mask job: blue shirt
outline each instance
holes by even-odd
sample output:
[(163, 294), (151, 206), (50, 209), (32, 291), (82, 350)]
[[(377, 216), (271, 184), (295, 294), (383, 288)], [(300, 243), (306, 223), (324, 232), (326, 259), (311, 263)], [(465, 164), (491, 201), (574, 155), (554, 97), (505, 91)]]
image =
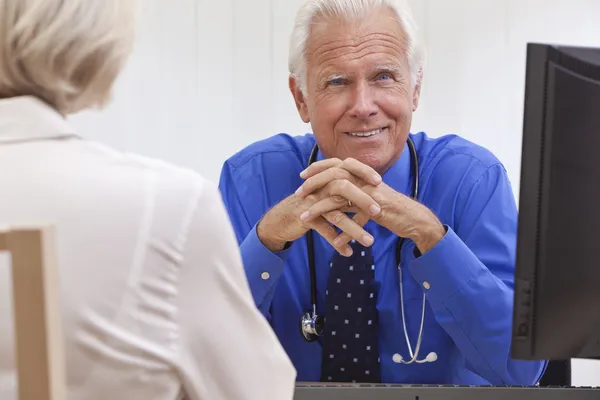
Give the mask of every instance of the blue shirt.
[[(395, 257), (397, 236), (370, 220), (366, 228), (374, 235), (375, 278), (379, 291), (377, 303), (380, 327), (379, 341), (382, 381), (386, 383), (413, 383), (495, 385), (531, 385), (537, 383), (545, 370), (546, 362), (513, 360), (510, 356), (516, 237), (518, 214), (515, 199), (504, 167), (491, 152), (453, 134), (436, 139), (419, 132), (411, 135), (418, 153), (420, 186), (418, 200), (432, 210), (447, 227), (447, 233), (435, 247), (423, 255), (416, 254), (414, 242), (406, 240), (402, 250), (403, 282), (407, 329), (413, 350), (416, 345), (421, 315), (422, 294), (427, 293), (427, 304), (420, 359), (435, 351), (439, 359), (432, 363), (404, 365), (393, 362), (393, 354), (398, 353), (405, 359), (410, 359), (402, 324), (399, 289), (399, 273)], [(265, 315), (296, 368), (298, 381), (319, 381), (322, 349), (319, 341), (308, 343), (301, 336), (299, 325), (301, 314), (311, 308), (307, 249), (305, 237), (300, 238), (284, 251), (272, 253), (257, 238), (256, 226), (261, 217), (273, 206), (293, 193), (304, 182), (298, 175), (306, 167), (315, 140), (312, 134), (294, 137), (281, 134), (252, 144), (234, 155), (224, 163), (219, 186), (237, 236), (250, 287), (257, 307)], [(409, 149), (407, 145), (400, 158), (383, 176), (383, 181), (397, 191), (411, 197), (413, 177), (411, 173)], [(334, 250), (320, 235), (314, 234), (319, 311), (322, 315), (330, 260)]]

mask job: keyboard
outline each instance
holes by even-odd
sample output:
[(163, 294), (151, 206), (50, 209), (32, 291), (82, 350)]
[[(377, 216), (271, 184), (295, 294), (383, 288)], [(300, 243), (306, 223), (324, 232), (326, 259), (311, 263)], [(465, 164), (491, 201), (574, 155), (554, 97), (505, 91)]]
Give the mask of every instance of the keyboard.
[(358, 384), (302, 383), (297, 383), (295, 392), (294, 400), (507, 400), (600, 400), (600, 388), (590, 387), (534, 387), (512, 386), (473, 386), (451, 385), (405, 385), (383, 384)]

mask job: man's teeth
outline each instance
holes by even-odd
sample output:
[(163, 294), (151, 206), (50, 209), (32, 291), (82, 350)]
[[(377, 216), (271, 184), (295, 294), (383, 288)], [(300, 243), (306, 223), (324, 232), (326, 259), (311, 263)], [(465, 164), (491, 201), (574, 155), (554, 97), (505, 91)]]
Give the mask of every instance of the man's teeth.
[(349, 133), (351, 136), (366, 137), (372, 136), (376, 134), (380, 133), (381, 130), (379, 129), (368, 132), (349, 132)]

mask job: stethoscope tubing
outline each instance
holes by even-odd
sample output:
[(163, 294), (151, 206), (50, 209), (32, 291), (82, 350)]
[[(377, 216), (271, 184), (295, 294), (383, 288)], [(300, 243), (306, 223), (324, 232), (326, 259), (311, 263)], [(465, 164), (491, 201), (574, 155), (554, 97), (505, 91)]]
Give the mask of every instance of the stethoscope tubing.
[[(314, 319), (317, 315), (317, 284), (315, 258), (313, 230), (309, 230), (306, 234), (308, 260), (310, 280), (310, 299), (312, 308), (311, 312)], [(412, 175), (413, 175), (412, 199), (416, 201), (418, 200), (419, 188), (419, 166), (418, 157), (414, 143), (409, 135), (407, 142), (410, 151)], [(404, 242), (404, 238), (400, 237), (397, 242), (395, 255), (397, 267), (401, 268), (401, 252)], [(316, 161), (319, 149), (317, 144), (315, 144), (311, 151), (308, 164), (309, 166)]]

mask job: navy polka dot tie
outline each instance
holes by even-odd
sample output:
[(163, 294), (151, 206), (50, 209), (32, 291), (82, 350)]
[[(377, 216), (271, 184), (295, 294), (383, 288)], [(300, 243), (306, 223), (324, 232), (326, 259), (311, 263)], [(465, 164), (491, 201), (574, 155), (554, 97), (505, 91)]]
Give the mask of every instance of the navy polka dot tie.
[(345, 257), (335, 252), (331, 263), (326, 295), (325, 318), (325, 328), (323, 338), (323, 348), (321, 381), (340, 382), (355, 382), (376, 383), (381, 382), (378, 349), (378, 325), (376, 304), (377, 296), (374, 285), (374, 261), (371, 247), (366, 247), (355, 241), (351, 241), (353, 252), (352, 257)]

